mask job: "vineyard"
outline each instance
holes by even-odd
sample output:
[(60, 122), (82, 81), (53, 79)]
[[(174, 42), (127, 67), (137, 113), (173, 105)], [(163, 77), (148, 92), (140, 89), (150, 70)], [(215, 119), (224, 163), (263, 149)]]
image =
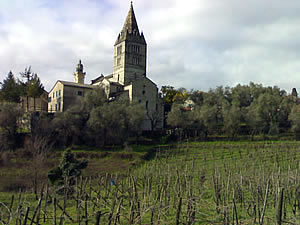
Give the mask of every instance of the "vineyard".
[(14, 224), (18, 225), (35, 224), (112, 224), (209, 224), (300, 224), (300, 145), (296, 142), (238, 142), (234, 143), (212, 142), (182, 143), (177, 145), (157, 146), (155, 158), (135, 168), (113, 174), (99, 174), (95, 176), (77, 178), (73, 187), (66, 187), (64, 193), (58, 194), (54, 187), (45, 183), (38, 194), (26, 193), (21, 191), (17, 193), (0, 193), (0, 224)]

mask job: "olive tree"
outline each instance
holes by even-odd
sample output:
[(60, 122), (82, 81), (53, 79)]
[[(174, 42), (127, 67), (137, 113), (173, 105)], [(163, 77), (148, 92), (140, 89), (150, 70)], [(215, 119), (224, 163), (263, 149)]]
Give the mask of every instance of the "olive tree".
[(234, 105), (230, 105), (224, 106), (223, 111), (223, 115), (224, 119), (223, 126), (224, 132), (230, 135), (232, 140), (234, 139), (239, 132), (241, 120), (241, 112), (240, 107), (236, 106), (238, 105), (232, 104)]
[(18, 128), (17, 124), (20, 120), (23, 113), (19, 106), (17, 104), (13, 103), (1, 103), (0, 106), (0, 150), (13, 150), (16, 148), (17, 140), (17, 128)]
[(290, 122), (291, 120), (292, 126), (291, 128), (292, 130), (295, 134), (296, 139), (299, 140), (300, 138), (300, 105), (294, 105), (288, 118), (289, 120)]

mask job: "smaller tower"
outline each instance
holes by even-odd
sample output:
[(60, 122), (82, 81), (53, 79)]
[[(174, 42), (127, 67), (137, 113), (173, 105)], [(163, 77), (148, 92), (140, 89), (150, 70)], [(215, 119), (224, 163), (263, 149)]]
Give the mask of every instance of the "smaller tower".
[(74, 74), (75, 79), (75, 83), (84, 84), (84, 81), (86, 73), (84, 72), (83, 71), (83, 66), (81, 62), (81, 61), (80, 59), (78, 65), (77, 63), (76, 72)]
[(297, 98), (298, 96), (296, 88), (293, 88), (292, 91), (291, 95)]

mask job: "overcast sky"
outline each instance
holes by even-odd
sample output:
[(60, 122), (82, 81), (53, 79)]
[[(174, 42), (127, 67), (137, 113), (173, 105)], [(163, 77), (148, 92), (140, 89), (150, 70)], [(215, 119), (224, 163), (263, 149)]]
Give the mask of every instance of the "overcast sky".
[[(135, 0), (133, 3), (139, 29), (143, 31), (148, 45), (148, 59), (147, 76), (160, 86), (165, 85), (197, 89), (206, 91), (217, 86), (234, 86), (239, 83), (247, 85), (250, 81), (268, 86), (276, 85), (290, 92), (293, 87), (300, 88), (300, 0), (294, 0), (188, 0)], [(113, 60), (113, 45), (123, 25), (129, 9), (130, 1), (118, 0), (0, 0), (0, 81), (4, 79), (11, 69), (16, 76), (31, 64), (33, 71), (39, 75), (45, 87), (49, 91), (58, 79), (70, 81), (74, 80), (73, 73), (80, 58), (83, 62), (85, 71), (87, 72), (86, 83), (101, 74), (112, 74)]]

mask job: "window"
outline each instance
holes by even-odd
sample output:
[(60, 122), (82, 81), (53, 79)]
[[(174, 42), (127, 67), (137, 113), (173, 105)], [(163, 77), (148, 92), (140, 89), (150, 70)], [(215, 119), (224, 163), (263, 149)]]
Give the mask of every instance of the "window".
[(58, 96), (58, 92), (56, 90), (56, 98)]
[(148, 111), (148, 101), (146, 101), (146, 108)]
[(58, 107), (57, 109), (57, 104), (55, 104), (55, 111), (57, 111)]
[(51, 102), (51, 97), (48, 97), (48, 102)]
[(62, 110), (61, 109), (61, 103), (59, 103), (58, 106), (58, 111)]
[(140, 53), (140, 46), (136, 46), (136, 52), (139, 53)]
[(120, 66), (121, 64), (121, 57), (117, 58), (117, 66)]
[(140, 62), (139, 58), (135, 57), (133, 57), (133, 64), (135, 65), (139, 65), (140, 63)]
[(55, 93), (53, 91), (53, 98), (55, 98)]
[(118, 46), (117, 49), (117, 55), (121, 55), (122, 51), (122, 46)]
[(61, 96), (61, 90), (59, 90), (59, 96)]
[(143, 89), (142, 94), (145, 95), (145, 90), (144, 91)]
[(129, 45), (129, 51), (135, 53), (140, 53), (140, 46), (135, 45), (131, 45), (130, 47)]
[(78, 91), (77, 95), (80, 96), (84, 95), (83, 94), (83, 92), (82, 91)]

